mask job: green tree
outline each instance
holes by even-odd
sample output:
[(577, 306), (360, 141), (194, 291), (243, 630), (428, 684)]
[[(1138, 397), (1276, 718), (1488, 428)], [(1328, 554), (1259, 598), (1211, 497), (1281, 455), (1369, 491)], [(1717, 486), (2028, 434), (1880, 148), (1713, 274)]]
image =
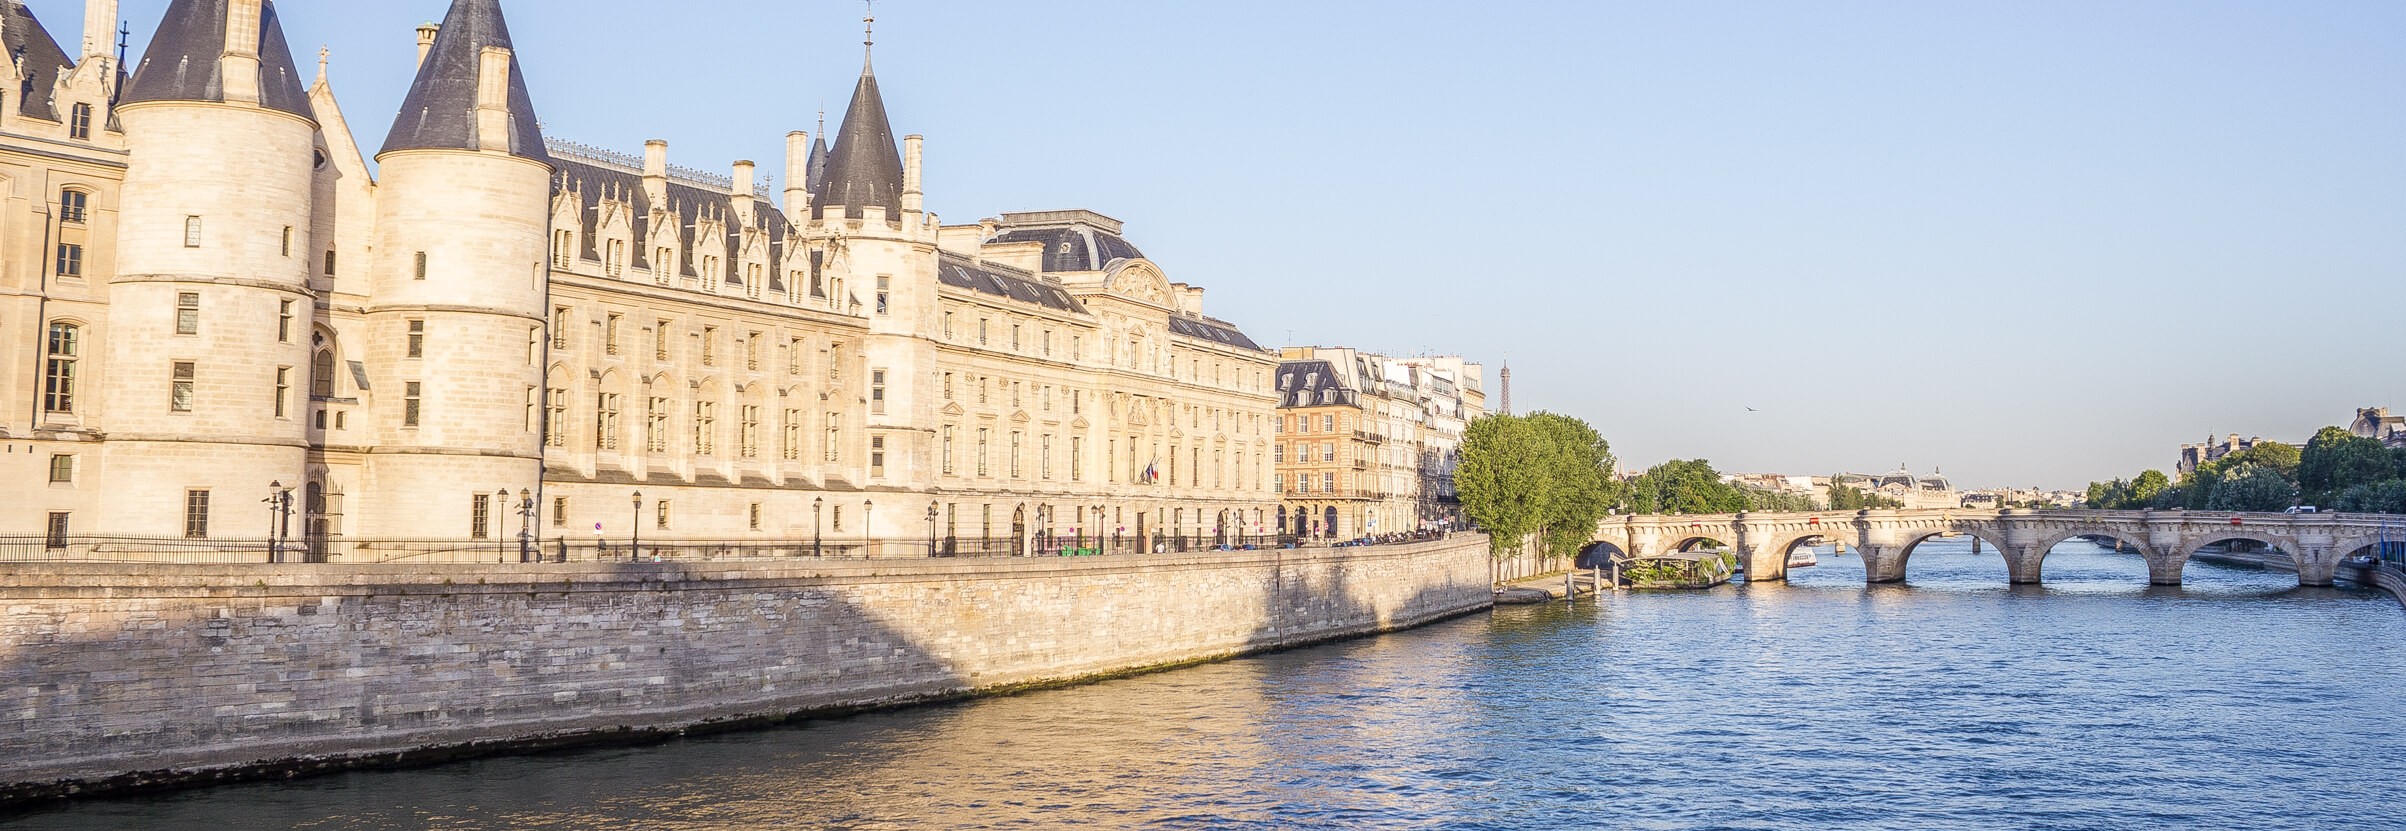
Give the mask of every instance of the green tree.
[(1550, 484), (1541, 437), (1535, 427), (1522, 417), (1492, 416), (1472, 422), (1466, 429), (1455, 484), (1465, 515), (1490, 535), (1491, 553), (1499, 557), (1518, 550), (1526, 536), (1541, 526)]
[(2383, 482), (2360, 484), (2350, 487), (2333, 500), (2332, 506), (2337, 510), (2354, 513), (2406, 514), (2406, 479), (2392, 479)]
[(2295, 479), (2305, 499), (2316, 504), (2330, 504), (2341, 494), (2354, 488), (2406, 476), (2396, 455), (2377, 440), (2353, 435), (2340, 427), (2327, 427), (2319, 431), (2302, 452)]
[(1526, 418), (1538, 439), (1544, 473), (1548, 481), (1546, 496), (1536, 519), (1542, 550), (1555, 557), (1573, 553), (1593, 540), (1600, 520), (1620, 501), (1620, 485), (1611, 475), (1616, 463), (1605, 440), (1588, 424), (1576, 418), (1540, 411)]
[(1651, 510), (1640, 511), (1644, 513), (1689, 514), (1734, 513), (1749, 510), (1747, 498), (1736, 488), (1724, 482), (1708, 461), (1699, 459), (1666, 462), (1648, 470), (1631, 489), (1650, 491)]
[(2143, 472), (2130, 482), (2127, 495), (2120, 507), (2127, 510), (2143, 510), (2148, 508), (2172, 486), (2169, 477), (2161, 471), (2150, 469)]
[(2244, 462), (2227, 470), (2216, 484), (2208, 503), (2210, 510), (2246, 512), (2275, 512), (2284, 510), (2294, 504), (2297, 487), (2274, 467)]
[(1855, 510), (1903, 508), (1903, 502), (1875, 493), (1845, 485), (1833, 485), (1829, 491), (1828, 501), (1830, 510)]

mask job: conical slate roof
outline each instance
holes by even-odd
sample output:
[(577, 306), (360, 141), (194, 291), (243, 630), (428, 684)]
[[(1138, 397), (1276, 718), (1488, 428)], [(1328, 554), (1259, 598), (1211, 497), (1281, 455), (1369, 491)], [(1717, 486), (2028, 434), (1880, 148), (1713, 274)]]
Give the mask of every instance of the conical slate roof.
[[(227, 50), (227, 0), (173, 0), (134, 74), (120, 97), (121, 105), (155, 101), (188, 101), (225, 102), (221, 60)], [(313, 118), (304, 82), (293, 59), (272, 0), (262, 0), (260, 38), (256, 46), (259, 56), (258, 99), (262, 107)]]
[(815, 138), (807, 160), (807, 174), (805, 189), (815, 192), (823, 185), (828, 160), (830, 156), (829, 144), (823, 134)]
[(509, 70), (510, 154), (549, 163), (537, 119), (498, 0), (455, 0), (418, 72), (380, 154), (410, 150), (479, 150), (477, 94), (482, 52), (489, 46), (513, 50)]
[(899, 218), (903, 170), (900, 156), (873, 72), (865, 67), (818, 185), (813, 188), (813, 216), (822, 218), (828, 206), (843, 206), (845, 218), (862, 218), (866, 207), (881, 206), (889, 218)]
[(0, 46), (5, 48), (6, 54), (19, 62), (23, 77), (17, 98), (20, 115), (52, 121), (62, 121), (53, 106), (54, 88), (60, 74), (73, 69), (75, 62), (65, 54), (28, 7), (19, 2), (0, 2)]

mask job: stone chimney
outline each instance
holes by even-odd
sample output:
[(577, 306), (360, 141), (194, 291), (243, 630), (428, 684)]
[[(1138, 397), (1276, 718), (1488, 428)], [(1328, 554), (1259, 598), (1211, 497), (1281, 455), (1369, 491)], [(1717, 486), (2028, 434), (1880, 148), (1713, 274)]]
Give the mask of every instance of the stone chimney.
[(421, 68), (440, 30), (440, 26), (429, 21), (417, 28), (417, 66)]
[(662, 139), (646, 141), (642, 184), (652, 209), (660, 211), (669, 211), (667, 170), (668, 164), (668, 143)]
[(809, 197), (808, 184), (808, 169), (810, 150), (810, 134), (802, 131), (788, 133), (785, 165), (787, 178), (783, 208), (789, 218), (798, 221), (804, 217), (808, 210)]
[(734, 162), (732, 169), (732, 203), (739, 227), (747, 229), (754, 227), (754, 203), (756, 196), (755, 163), (747, 159)]

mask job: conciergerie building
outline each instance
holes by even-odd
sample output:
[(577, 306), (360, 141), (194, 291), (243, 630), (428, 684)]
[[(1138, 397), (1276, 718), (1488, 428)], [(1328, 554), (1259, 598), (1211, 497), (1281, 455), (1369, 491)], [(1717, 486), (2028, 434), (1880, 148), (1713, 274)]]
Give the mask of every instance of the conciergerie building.
[(439, 26), (421, 28), (418, 73), (388, 136), (362, 145), (338, 107), (323, 58), (304, 76), (267, 0), (174, 0), (137, 65), (122, 71), (113, 56), (117, 2), (89, 0), (83, 38), (71, 56), (18, 1), (0, 0), (16, 79), (0, 95), (0, 445), (0, 532), (70, 546), (291, 537), (312, 556), (359, 562), (411, 556), (408, 541), (541, 539), (543, 545), (706, 540), (807, 540), (890, 556), (1054, 546), (1235, 544), (1264, 531), (1278, 504), (1268, 459), (1277, 356), (1202, 310), (1202, 289), (1171, 281), (1103, 215), (1086, 211), (1029, 212), (948, 227), (924, 206), (920, 136), (894, 137), (867, 62), (837, 136), (787, 135), (782, 191), (773, 192), (740, 160), (722, 176), (671, 165), (663, 142), (624, 154), (545, 137), (499, 0), (456, 0)]

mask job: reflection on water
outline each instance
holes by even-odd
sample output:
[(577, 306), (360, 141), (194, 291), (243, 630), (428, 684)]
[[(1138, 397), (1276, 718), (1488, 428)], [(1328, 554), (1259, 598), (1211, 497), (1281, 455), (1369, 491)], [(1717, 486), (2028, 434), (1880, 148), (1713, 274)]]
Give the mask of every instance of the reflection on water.
[(2406, 724), (2406, 616), (2388, 596), (2351, 589), (2297, 589), (2293, 575), (2192, 563), (2185, 587), (2149, 588), (2141, 560), (2071, 542), (2048, 559), (2045, 586), (2009, 587), (2001, 556), (1971, 556), (1966, 541), (1931, 541), (1914, 554), (1906, 584), (1864, 587), (1860, 559), (1827, 554), (1784, 585), (1728, 587), (1715, 592), (1623, 595), (1598, 604), (1515, 608), (1402, 634), (1069, 689), (641, 747), (584, 751), (88, 803), (19, 818), (22, 828), (612, 829), (1161, 827), (1165, 828), (2302, 829), (2406, 827), (2406, 808), (2382, 799)]

